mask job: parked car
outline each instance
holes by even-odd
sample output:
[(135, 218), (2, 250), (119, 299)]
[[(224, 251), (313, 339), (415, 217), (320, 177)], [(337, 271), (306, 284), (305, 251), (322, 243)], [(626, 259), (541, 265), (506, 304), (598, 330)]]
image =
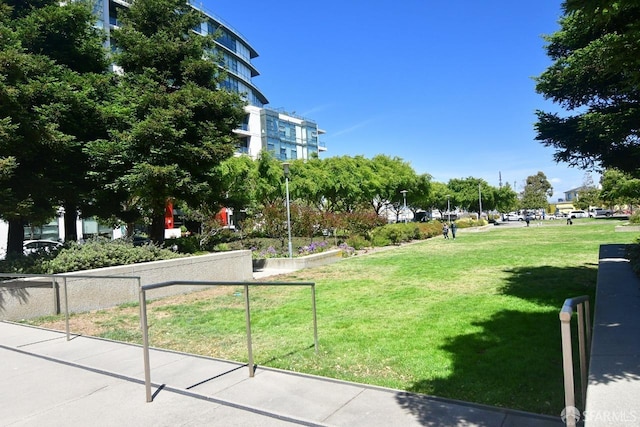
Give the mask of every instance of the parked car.
[(572, 219), (579, 218), (587, 218), (588, 216), (587, 212), (583, 210), (574, 210), (570, 212), (568, 216)]
[(25, 240), (23, 243), (23, 254), (28, 255), (33, 254), (41, 252), (50, 253), (58, 250), (64, 246), (60, 242), (49, 240)]
[(523, 221), (524, 219), (525, 218), (521, 215), (515, 212), (509, 212), (511, 213), (503, 214), (503, 221)]
[(604, 216), (609, 217), (613, 215), (613, 213), (610, 209), (598, 208), (593, 208), (589, 210), (589, 217), (591, 217)]

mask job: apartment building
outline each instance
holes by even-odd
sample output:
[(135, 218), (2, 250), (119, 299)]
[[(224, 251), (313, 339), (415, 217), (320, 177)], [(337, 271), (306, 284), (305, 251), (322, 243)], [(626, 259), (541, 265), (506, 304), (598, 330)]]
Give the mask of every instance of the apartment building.
[[(307, 159), (327, 150), (320, 140), (320, 135), (324, 134), (315, 121), (289, 113), (282, 109), (272, 109), (265, 106), (269, 103), (267, 98), (253, 82), (253, 78), (259, 76), (259, 72), (253, 64), (253, 60), (259, 56), (257, 52), (241, 33), (211, 12), (192, 4), (192, 7), (200, 12), (203, 18), (200, 27), (193, 30), (201, 35), (216, 35), (216, 53), (221, 55), (226, 76), (222, 86), (229, 90), (239, 93), (244, 97), (248, 104), (245, 109), (246, 115), (241, 127), (234, 132), (241, 138), (237, 150), (237, 154), (246, 154), (255, 159), (262, 150), (270, 151), (276, 158), (282, 160)], [(97, 0), (95, 7), (99, 27), (104, 29), (107, 34), (108, 44), (110, 31), (119, 25), (118, 17), (122, 9), (130, 6), (130, 2), (122, 0)]]

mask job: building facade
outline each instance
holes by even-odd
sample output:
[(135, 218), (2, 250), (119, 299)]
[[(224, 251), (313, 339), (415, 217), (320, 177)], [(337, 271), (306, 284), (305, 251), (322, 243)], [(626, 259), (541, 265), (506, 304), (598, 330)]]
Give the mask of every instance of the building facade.
[[(241, 94), (247, 103), (245, 110), (246, 114), (241, 126), (234, 131), (240, 139), (237, 148), (237, 155), (247, 155), (255, 159), (263, 150), (267, 150), (278, 160), (309, 159), (326, 150), (319, 138), (325, 132), (318, 127), (315, 121), (267, 107), (268, 99), (253, 82), (253, 78), (260, 75), (252, 62), (259, 54), (244, 37), (230, 25), (212, 13), (200, 7), (192, 5), (203, 17), (200, 27), (193, 30), (200, 35), (215, 35), (215, 54), (219, 55), (226, 76), (221, 86), (226, 89)], [(131, 0), (94, 0), (94, 12), (97, 19), (96, 26), (105, 31), (107, 48), (113, 49), (111, 42), (111, 30), (119, 27), (120, 23), (119, 17), (123, 10), (131, 6)], [(62, 214), (48, 224), (40, 227), (25, 227), (25, 239), (40, 239), (63, 240), (65, 235)], [(114, 238), (121, 237), (126, 231), (103, 226), (91, 218), (83, 218), (77, 222), (77, 235), (85, 237), (103, 235), (110, 235)], [(0, 259), (5, 253), (7, 241), (7, 228), (5, 222), (0, 221)], [(233, 213), (229, 210), (225, 210), (226, 218), (231, 218)], [(173, 230), (170, 226), (166, 231)], [(232, 220), (228, 219), (230, 225)]]
[[(267, 108), (268, 99), (253, 82), (253, 78), (260, 75), (252, 61), (259, 56), (257, 52), (241, 33), (212, 13), (199, 6), (192, 5), (203, 17), (200, 27), (193, 30), (198, 34), (215, 36), (216, 49), (214, 53), (220, 56), (222, 66), (227, 73), (221, 87), (241, 94), (248, 104), (245, 109), (246, 115), (241, 127), (235, 131), (240, 140), (237, 149), (239, 155), (246, 154), (255, 159), (261, 151), (267, 150), (276, 158), (282, 160), (307, 159), (318, 155), (327, 149), (318, 138), (324, 133), (313, 120), (297, 116), (278, 109)], [(98, 20), (97, 25), (107, 33), (107, 42), (110, 46), (110, 31), (120, 25), (119, 15), (123, 9), (130, 6), (130, 1), (120, 0), (96, 0), (95, 9)]]

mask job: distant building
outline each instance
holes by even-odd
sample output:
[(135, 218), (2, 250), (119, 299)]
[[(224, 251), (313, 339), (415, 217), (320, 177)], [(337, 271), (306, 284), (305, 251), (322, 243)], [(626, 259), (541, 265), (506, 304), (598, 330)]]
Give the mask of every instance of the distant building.
[(565, 198), (564, 196), (564, 201), (567, 202), (572, 202), (577, 201), (579, 196), (578, 195), (579, 192), (584, 190), (585, 188), (584, 186), (580, 186), (582, 187), (575, 188), (564, 192)]
[[(253, 78), (260, 74), (251, 61), (259, 55), (243, 36), (220, 18), (200, 7), (191, 6), (202, 14), (203, 19), (199, 28), (194, 29), (195, 33), (217, 35), (215, 52), (223, 57), (221, 66), (227, 71), (222, 87), (241, 94), (249, 105), (245, 109), (246, 115), (240, 128), (233, 131), (241, 138), (237, 150), (238, 155), (246, 154), (255, 159), (263, 149), (271, 152), (276, 159), (283, 160), (307, 159), (318, 155), (326, 150), (326, 146), (320, 141), (320, 135), (324, 134), (315, 121), (277, 109), (267, 108), (268, 99), (253, 82)], [(110, 34), (111, 30), (120, 26), (119, 15), (124, 8), (130, 7), (132, 1), (122, 0), (95, 0), (94, 9), (97, 19), (96, 26), (106, 32), (106, 48), (112, 48)], [(25, 238), (62, 240), (64, 236), (64, 222), (61, 215), (42, 227), (25, 227)], [(90, 217), (78, 221), (77, 228), (78, 235), (85, 237), (101, 235), (110, 235), (115, 238), (124, 234), (125, 230), (103, 226)], [(0, 221), (0, 258), (6, 249), (7, 230), (6, 223)], [(227, 223), (233, 224), (232, 211), (223, 209)], [(173, 224), (173, 216), (169, 213), (165, 219)]]
[[(237, 154), (246, 154), (255, 159), (263, 149), (271, 152), (275, 158), (283, 160), (307, 159), (327, 150), (319, 138), (325, 132), (319, 128), (316, 122), (308, 118), (304, 118), (280, 109), (273, 109), (265, 107), (269, 102), (267, 98), (253, 82), (253, 78), (260, 74), (251, 61), (259, 56), (257, 52), (239, 32), (220, 18), (201, 7), (191, 5), (202, 14), (203, 20), (199, 28), (193, 30), (201, 35), (217, 35), (215, 53), (222, 56), (222, 66), (226, 72), (225, 81), (221, 84), (224, 88), (241, 94), (249, 104), (245, 109), (247, 114), (240, 128), (234, 132), (242, 139), (237, 148)], [(98, 26), (106, 31), (108, 45), (110, 45), (110, 31), (120, 25), (118, 17), (122, 9), (129, 7), (132, 2), (123, 0), (96, 0), (96, 8), (98, 19)]]

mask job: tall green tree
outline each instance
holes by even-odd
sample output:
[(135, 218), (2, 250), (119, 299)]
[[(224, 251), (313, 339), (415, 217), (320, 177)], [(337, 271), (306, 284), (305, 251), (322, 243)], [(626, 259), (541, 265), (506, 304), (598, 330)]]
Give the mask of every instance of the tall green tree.
[(582, 209), (587, 210), (593, 206), (600, 206), (601, 202), (600, 195), (600, 190), (596, 186), (590, 173), (586, 173), (583, 181), (582, 188), (578, 191), (577, 195), (577, 199), (574, 203), (574, 206), (578, 209)]
[(466, 211), (477, 212), (480, 208), (480, 204), (482, 203), (483, 210), (491, 209), (495, 206), (494, 193), (486, 181), (478, 178), (469, 177), (464, 179), (451, 179), (447, 185), (452, 192), (452, 196), (455, 201), (457, 207)]
[(60, 152), (55, 167), (49, 171), (49, 179), (55, 182), (57, 203), (65, 208), (65, 240), (77, 240), (76, 227), (77, 212), (87, 206), (87, 199), (91, 188), (86, 177), (90, 165), (83, 151), (85, 144), (89, 141), (105, 137), (106, 129), (98, 111), (98, 104), (103, 97), (103, 93), (109, 86), (110, 81), (106, 74), (109, 64), (106, 51), (103, 46), (105, 35), (95, 24), (96, 18), (93, 12), (93, 2), (84, 0), (62, 3), (55, 1), (39, 1), (44, 7), (39, 8), (25, 17), (18, 28), (21, 45), (30, 52), (45, 55), (57, 63), (66, 67), (74, 72), (68, 82), (72, 91), (72, 96), (68, 96), (60, 106), (59, 114), (61, 131), (73, 137), (66, 149)]
[(329, 212), (355, 212), (366, 206), (370, 206), (379, 188), (379, 177), (376, 173), (372, 161), (362, 156), (340, 156), (324, 159), (323, 166), (327, 180), (323, 186), (324, 197)]
[(219, 174), (223, 181), (224, 194), (221, 203), (224, 206), (233, 209), (236, 213), (244, 209), (253, 210), (255, 206), (256, 197), (257, 163), (249, 157), (245, 155), (231, 157), (223, 162), (218, 168)]
[(414, 188), (408, 188), (407, 201), (409, 207), (412, 211), (415, 219), (416, 212), (420, 209), (425, 210), (431, 210), (432, 175), (428, 174), (422, 174), (417, 177)]
[(513, 190), (509, 183), (505, 183), (507, 184), (499, 188), (495, 189), (494, 194), (495, 205), (495, 209), (500, 212), (509, 212), (517, 209), (518, 205), (518, 196), (517, 192)]
[(129, 215), (138, 215), (138, 219), (146, 219), (150, 224), (150, 234), (153, 242), (162, 242), (164, 238), (164, 213), (168, 199), (196, 208), (205, 203), (213, 205), (224, 199), (222, 181), (216, 172), (216, 166), (233, 155), (238, 141), (233, 132), (240, 124), (244, 115), (243, 102), (237, 94), (218, 89), (221, 77), (215, 58), (210, 54), (215, 46), (213, 38), (196, 34), (191, 30), (200, 25), (202, 17), (183, 0), (137, 0), (124, 12), (119, 29), (113, 31), (112, 37), (118, 47), (115, 62), (124, 72), (118, 86), (117, 106), (109, 106), (114, 121), (109, 139), (90, 145), (88, 152), (95, 164), (94, 182), (104, 182)]
[(548, 197), (551, 197), (553, 193), (553, 188), (543, 172), (539, 171), (536, 175), (531, 175), (526, 178), (520, 201), (522, 209), (545, 209), (548, 205)]
[[(4, 135), (0, 143), (0, 155), (4, 160), (2, 168), (11, 165), (11, 171), (5, 175), (2, 189), (3, 205), (0, 209), (0, 216), (9, 222), (8, 253), (22, 253), (23, 226), (28, 223), (40, 225), (54, 217), (58, 206), (66, 203), (72, 194), (74, 213), (80, 191), (79, 184), (84, 178), (84, 163), (81, 157), (81, 147), (88, 134), (87, 129), (93, 129), (92, 123), (83, 122), (87, 112), (86, 91), (88, 86), (83, 75), (101, 71), (106, 66), (100, 33), (93, 27), (93, 16), (88, 2), (79, 1), (61, 4), (56, 1), (21, 1), (7, 0), (2, 3), (0, 22), (1, 37), (0, 44), (0, 99), (0, 134)], [(68, 229), (75, 230), (75, 222)]]
[(603, 174), (601, 178), (601, 199), (606, 202), (609, 206), (620, 205), (628, 205), (632, 206), (636, 204), (640, 203), (640, 179), (634, 177), (627, 173), (614, 169), (608, 169)]
[(564, 16), (560, 21), (561, 29), (547, 37), (546, 54), (553, 60), (553, 64), (537, 78), (536, 90), (568, 111), (576, 113), (565, 116), (555, 113), (537, 111), (538, 121), (535, 126), (538, 140), (543, 144), (555, 148), (554, 160), (585, 168), (601, 167), (618, 169), (636, 176), (640, 175), (640, 69), (637, 64), (640, 53), (640, 3), (633, 0), (616, 0), (592, 1), (568, 0), (563, 3)]
[(455, 206), (455, 202), (453, 198), (453, 194), (451, 190), (445, 183), (437, 182), (432, 182), (430, 188), (430, 192), (429, 203), (428, 205), (430, 210), (437, 209), (443, 215), (449, 208), (453, 209)]
[(408, 191), (417, 188), (418, 178), (416, 173), (409, 163), (398, 157), (392, 157), (385, 155), (376, 155), (371, 162), (371, 168), (376, 178), (375, 192), (372, 204), (376, 213), (379, 214), (383, 208), (392, 209), (395, 213), (397, 219), (404, 206), (404, 197), (402, 192), (406, 190), (409, 198)]
[[(274, 158), (272, 154), (264, 149), (260, 154), (257, 160), (257, 175), (255, 192), (256, 196), (256, 202), (257, 206), (263, 208), (266, 206), (284, 204), (285, 196), (285, 177), (282, 163)], [(297, 172), (295, 167), (290, 169), (290, 174), (297, 176)]]

